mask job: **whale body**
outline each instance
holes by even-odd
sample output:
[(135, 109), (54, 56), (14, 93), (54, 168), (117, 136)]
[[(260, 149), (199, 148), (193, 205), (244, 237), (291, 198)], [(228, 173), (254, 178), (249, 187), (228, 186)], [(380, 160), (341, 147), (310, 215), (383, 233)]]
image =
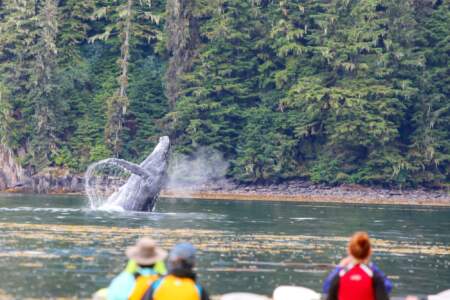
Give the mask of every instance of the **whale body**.
[[(113, 158), (105, 159), (96, 164), (103, 163), (117, 165), (127, 170), (132, 174), (125, 183), (116, 191), (108, 197), (106, 204), (122, 208), (129, 211), (152, 211), (155, 205), (166, 176), (170, 146), (170, 142), (169, 137), (165, 136), (160, 138), (158, 144), (150, 155), (140, 164), (135, 164), (122, 159)], [(87, 173), (91, 173), (88, 169)]]

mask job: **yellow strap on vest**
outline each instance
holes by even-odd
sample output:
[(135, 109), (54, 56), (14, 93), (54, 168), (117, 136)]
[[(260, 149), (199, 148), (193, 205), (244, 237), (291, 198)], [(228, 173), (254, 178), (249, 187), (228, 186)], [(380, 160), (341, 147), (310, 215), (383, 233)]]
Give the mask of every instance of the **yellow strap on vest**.
[[(125, 272), (132, 274), (136, 273), (139, 269), (139, 267), (137, 263), (134, 260), (130, 259), (127, 264), (126, 269), (125, 267)], [(153, 269), (154, 269), (154, 271), (161, 275), (163, 275), (167, 274), (167, 269), (165, 264), (164, 261), (160, 261), (156, 263)]]
[(157, 280), (160, 276), (156, 274), (152, 274), (150, 275), (141, 275), (136, 278), (135, 286), (131, 294), (128, 299), (131, 300), (141, 300), (153, 282)]
[(154, 292), (153, 297), (154, 300), (200, 300), (201, 296), (197, 287), (195, 281), (189, 278), (181, 278), (171, 275), (167, 275), (169, 276), (164, 277), (159, 285)]

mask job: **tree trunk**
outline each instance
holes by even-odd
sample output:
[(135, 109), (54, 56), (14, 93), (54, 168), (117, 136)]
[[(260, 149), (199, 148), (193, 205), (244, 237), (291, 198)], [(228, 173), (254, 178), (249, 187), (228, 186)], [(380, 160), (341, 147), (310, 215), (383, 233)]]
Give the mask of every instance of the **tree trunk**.
[(171, 106), (174, 107), (180, 94), (181, 86), (181, 78), (183, 74), (190, 70), (192, 66), (192, 59), (196, 56), (198, 45), (200, 41), (198, 23), (194, 15), (194, 0), (168, 0), (166, 6), (167, 16), (165, 29), (168, 35), (167, 49), (170, 56), (168, 68), (166, 74), (166, 95)]
[[(132, 10), (133, 0), (128, 0), (127, 9), (127, 13), (124, 30), (123, 35), (123, 41), (121, 49), (121, 59), (120, 63), (121, 67), (121, 75), (119, 78), (120, 89), (119, 94), (120, 97), (127, 97), (128, 77), (128, 71), (129, 51), (129, 47), (131, 28), (132, 14)], [(127, 109), (127, 103), (123, 103), (122, 108), (123, 113), (125, 113)]]
[(55, 76), (57, 53), (56, 38), (58, 30), (58, 9), (56, 0), (45, 0), (42, 7), (38, 10), (38, 27), (40, 32), (35, 51), (37, 67), (35, 71), (37, 76), (33, 87), (32, 96), (34, 98), (36, 126), (36, 137), (32, 143), (38, 168), (42, 168), (48, 166), (51, 153), (55, 152), (57, 147), (56, 126), (55, 122), (57, 117), (54, 110), (56, 109), (58, 99), (55, 95), (56, 89)]
[(128, 0), (126, 8), (126, 16), (123, 25), (121, 35), (122, 40), (121, 51), (121, 56), (119, 60), (119, 64), (121, 72), (120, 76), (118, 77), (119, 89), (116, 95), (112, 96), (109, 100), (108, 107), (108, 116), (107, 137), (109, 144), (111, 144), (113, 148), (113, 154), (117, 157), (121, 148), (121, 137), (120, 137), (122, 130), (124, 121), (124, 117), (127, 111), (129, 101), (127, 96), (128, 80), (128, 73), (130, 53), (129, 54), (130, 46), (132, 20), (132, 12), (133, 0)]

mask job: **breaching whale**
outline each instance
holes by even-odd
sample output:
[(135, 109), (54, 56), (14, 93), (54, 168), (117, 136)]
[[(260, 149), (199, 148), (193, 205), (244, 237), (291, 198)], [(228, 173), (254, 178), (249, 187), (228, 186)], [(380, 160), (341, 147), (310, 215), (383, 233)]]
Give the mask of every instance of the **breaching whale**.
[[(107, 201), (107, 205), (118, 206), (129, 211), (152, 211), (154, 208), (165, 178), (167, 169), (170, 146), (170, 141), (167, 136), (163, 136), (159, 140), (158, 144), (150, 155), (140, 164), (135, 164), (122, 159), (112, 158), (106, 159), (97, 163), (106, 163), (120, 166), (128, 171), (132, 174), (124, 184), (119, 189), (109, 196)], [(88, 169), (87, 174), (91, 171)]]

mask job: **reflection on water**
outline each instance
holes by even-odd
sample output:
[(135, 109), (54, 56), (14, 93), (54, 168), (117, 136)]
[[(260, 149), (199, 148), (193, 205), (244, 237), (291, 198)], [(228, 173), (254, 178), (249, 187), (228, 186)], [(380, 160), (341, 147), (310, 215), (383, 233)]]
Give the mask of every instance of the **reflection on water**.
[(434, 293), (450, 287), (450, 208), (438, 208), (383, 206), (333, 205), (297, 203), (206, 201), (164, 199), (159, 202), (156, 213), (91, 211), (85, 208), (84, 200), (79, 197), (20, 196), (0, 195), (0, 293), (13, 295), (17, 298), (75, 297), (89, 297), (95, 290), (108, 284), (111, 278), (124, 267), (125, 259), (123, 253), (126, 246), (133, 243), (138, 236), (147, 235), (154, 237), (167, 249), (177, 242), (184, 240), (193, 242), (199, 249), (198, 269), (201, 280), (213, 295), (233, 291), (249, 291), (268, 294), (277, 286), (283, 284), (296, 284), (319, 290), (322, 280), (328, 271), (345, 253), (345, 245), (350, 234), (357, 230), (367, 230), (373, 236), (376, 254), (374, 259), (395, 283), (395, 294), (418, 293)]

